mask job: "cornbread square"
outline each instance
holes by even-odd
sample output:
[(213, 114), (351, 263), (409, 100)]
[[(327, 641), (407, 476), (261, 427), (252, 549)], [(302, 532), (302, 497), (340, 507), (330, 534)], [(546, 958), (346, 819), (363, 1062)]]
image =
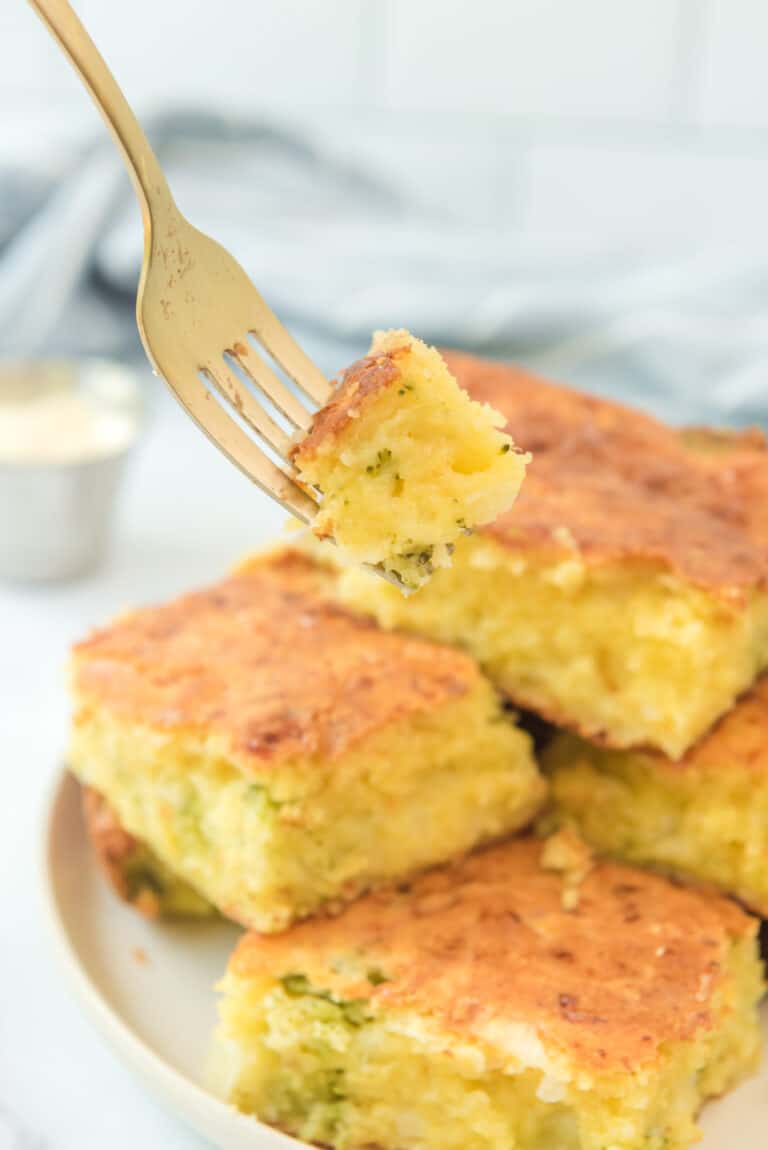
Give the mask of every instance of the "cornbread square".
[(451, 547), (460, 536), (476, 526), (490, 522), (512, 505), (522, 482), (528, 457), (516, 451), (512, 439), (501, 431), (505, 419), (487, 405), (474, 402), (457, 385), (438, 352), (402, 330), (376, 334), (368, 357), (352, 365), (343, 375), (332, 401), (317, 414), (310, 432), (293, 449), (292, 458), (300, 479), (322, 493), (321, 508), (311, 527), (318, 538), (333, 538), (346, 556), (356, 563), (379, 564), (411, 591), (424, 584), (435, 569), (450, 566)]
[(339, 590), (349, 604), (373, 613), (380, 622), (464, 646), (513, 702), (587, 738), (614, 747), (651, 746), (677, 758), (704, 733), (768, 664), (768, 452), (760, 435), (731, 436), (702, 432), (680, 432), (630, 408), (541, 381), (519, 369), (449, 353), (448, 366), (473, 398), (503, 412), (516, 441), (534, 456), (514, 511), (457, 543), (451, 569), (437, 572), (427, 587), (407, 601), (364, 571), (347, 570)]
[(227, 916), (262, 931), (278, 930), (321, 907), (332, 908), (369, 887), (440, 861), (526, 824), (540, 807), (546, 788), (533, 760), (529, 737), (521, 732), (473, 661), (466, 655), (420, 639), (387, 633), (335, 604), (327, 595), (331, 574), (306, 557), (289, 551), (254, 561), (225, 581), (161, 607), (136, 611), (76, 646), (73, 662), (74, 715), (69, 765), (79, 779), (103, 795), (123, 829), (144, 844), (166, 867)]
[(235, 950), (221, 988), (220, 1023), (212, 1059), (216, 1084), (237, 1107), (303, 1139), (346, 1150), (401, 1150), (678, 1150), (698, 1137), (695, 1115), (706, 1098), (724, 1091), (757, 1064), (760, 1040), (756, 1006), (763, 989), (756, 940), (757, 922), (727, 900), (674, 886), (662, 877), (611, 863), (597, 863), (583, 875), (574, 909), (563, 908), (563, 877), (549, 844), (524, 837), (418, 878), (414, 883), (368, 896), (335, 919), (308, 922), (272, 939), (247, 934)]
[(82, 787), (82, 801), (85, 829), (97, 860), (109, 884), (120, 899), (131, 905), (141, 914), (150, 919), (162, 917), (208, 917), (215, 913), (211, 905), (186, 883), (169, 870), (146, 846), (124, 830), (109, 806), (99, 793), (88, 787)]
[(768, 677), (764, 677), (678, 762), (653, 751), (614, 751), (598, 748), (566, 733), (557, 737), (543, 753), (542, 762), (551, 779), (553, 811), (546, 816), (548, 824), (575, 824), (583, 836), (598, 850), (627, 861), (655, 866), (684, 878), (711, 883), (734, 896), (762, 915), (768, 916)]

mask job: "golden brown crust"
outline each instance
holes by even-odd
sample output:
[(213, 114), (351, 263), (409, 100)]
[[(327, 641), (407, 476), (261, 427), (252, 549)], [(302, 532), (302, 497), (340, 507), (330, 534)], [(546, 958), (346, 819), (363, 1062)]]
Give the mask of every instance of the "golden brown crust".
[(132, 903), (139, 912), (150, 918), (156, 918), (160, 912), (160, 903), (156, 892), (138, 882), (133, 890), (128, 878), (130, 865), (142, 850), (141, 844), (129, 833), (125, 831), (107, 802), (98, 792), (87, 786), (81, 786), (83, 812), (87, 833), (98, 862), (113, 889), (122, 900)]
[(339, 758), (361, 739), (390, 723), (444, 705), (475, 687), (480, 678), (475, 662), (458, 651), (423, 640), (381, 630), (373, 622), (353, 615), (323, 595), (323, 570), (306, 556), (289, 550), (254, 562), (211, 588), (184, 596), (167, 605), (138, 611), (93, 634), (74, 649), (73, 682), (81, 716), (90, 708), (105, 708), (123, 719), (169, 731), (185, 730), (224, 740), (225, 752), (244, 769), (256, 770), (290, 758)]
[[(434, 1019), (438, 1026), (470, 1040), (520, 1024), (533, 1028), (549, 1052), (563, 1052), (580, 1067), (605, 1071), (627, 1069), (659, 1059), (661, 1044), (692, 1038), (696, 1031), (712, 1025), (711, 1004), (732, 940), (756, 931), (756, 922), (728, 900), (689, 890), (653, 874), (609, 862), (599, 862), (581, 879), (577, 908), (567, 911), (562, 904), (562, 876), (539, 865), (543, 843), (529, 837), (506, 843), (420, 877), (408, 886), (372, 894), (346, 909), (339, 918), (304, 923), (279, 936), (244, 935), (229, 965), (235, 975), (305, 973), (314, 985), (323, 986), (344, 997), (363, 997), (384, 1010), (406, 1009)], [(389, 981), (351, 980), (333, 970), (342, 954), (351, 952), (366, 970), (379, 969)]]
[(134, 837), (124, 830), (104, 798), (91, 787), (81, 786), (82, 806), (86, 829), (99, 861), (115, 887), (122, 890), (124, 869), (125, 864), (136, 851), (138, 844)]
[(509, 548), (579, 552), (588, 562), (599, 563), (626, 559), (657, 564), (727, 599), (737, 599), (753, 586), (764, 584), (768, 570), (768, 512), (758, 512), (768, 491), (768, 451), (760, 435), (734, 438), (732, 452), (701, 450), (703, 444), (687, 446), (681, 433), (633, 409), (543, 381), (518, 368), (486, 361), (458, 352), (443, 353), (449, 369), (475, 400), (486, 402), (507, 417), (508, 430), (518, 445), (534, 455), (516, 506), (482, 531)]
[(400, 360), (409, 353), (409, 348), (404, 345), (359, 359), (343, 372), (330, 401), (316, 413), (308, 433), (291, 449), (290, 458), (300, 466), (302, 462), (315, 457), (319, 447), (325, 440), (336, 437), (360, 411), (361, 407), (380, 391), (389, 387), (401, 374)]

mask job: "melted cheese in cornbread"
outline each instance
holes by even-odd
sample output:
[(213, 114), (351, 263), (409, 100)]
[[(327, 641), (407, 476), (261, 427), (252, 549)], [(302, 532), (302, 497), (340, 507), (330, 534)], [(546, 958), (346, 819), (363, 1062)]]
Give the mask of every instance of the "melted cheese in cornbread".
[(457, 544), (451, 569), (437, 572), (428, 586), (408, 601), (364, 572), (350, 569), (342, 575), (341, 594), (348, 603), (373, 612), (382, 623), (419, 632), (466, 647), (510, 698), (560, 725), (612, 746), (650, 745), (678, 757), (725, 711), (768, 663), (768, 472), (768, 453), (761, 438), (682, 434), (637, 411), (541, 381), (518, 369), (449, 353), (448, 365), (472, 397), (503, 412), (514, 439), (534, 456), (514, 510)]
[(305, 557), (289, 552), (255, 561), (222, 583), (164, 606), (136, 611), (77, 646), (73, 662), (74, 717), (70, 756), (71, 769), (105, 798), (123, 828), (147, 846), (166, 866), (227, 915), (261, 930), (280, 929), (293, 919), (344, 900), (377, 883), (419, 869), (525, 825), (539, 808), (546, 789), (533, 761), (529, 738), (517, 727), (474, 662), (459, 652), (414, 638), (387, 633), (332, 603), (323, 590), (330, 575)]
[(321, 538), (333, 537), (345, 555), (357, 563), (380, 564), (412, 590), (424, 583), (436, 568), (450, 566), (451, 547), (464, 532), (492, 520), (513, 503), (523, 479), (527, 457), (517, 452), (509, 436), (500, 430), (505, 420), (487, 405), (474, 402), (456, 384), (439, 353), (403, 331), (377, 333), (368, 357), (354, 364), (344, 374), (332, 401), (316, 415), (311, 431), (295, 447), (291, 456), (302, 481), (322, 491), (322, 504), (312, 530)]
[(578, 906), (568, 911), (562, 902), (562, 876), (540, 865), (544, 846), (536, 840), (520, 839), (419, 878), (410, 886), (380, 892), (349, 907), (337, 920), (308, 922), (276, 938), (247, 935), (237, 947), (222, 985), (221, 1020), (214, 1063), (220, 1086), (236, 1105), (303, 1138), (350, 1150), (370, 1146), (424, 1150), (553, 1150), (677, 1150), (696, 1138), (695, 1115), (704, 1098), (722, 1091), (755, 1065), (760, 1044), (755, 1006), (762, 990), (755, 922), (727, 901), (676, 887), (657, 876), (601, 862), (582, 875)]

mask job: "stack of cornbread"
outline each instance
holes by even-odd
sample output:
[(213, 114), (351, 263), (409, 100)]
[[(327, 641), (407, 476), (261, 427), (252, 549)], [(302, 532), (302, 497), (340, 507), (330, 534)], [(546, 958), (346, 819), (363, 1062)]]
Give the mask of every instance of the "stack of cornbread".
[[(753, 1069), (760, 1053), (757, 1007), (763, 988), (754, 912), (768, 914), (768, 689), (757, 677), (768, 664), (768, 454), (759, 436), (673, 431), (646, 416), (468, 356), (450, 355), (447, 363), (469, 395), (502, 412), (514, 442), (533, 457), (518, 502), (491, 525), (458, 540), (451, 562), (409, 598), (369, 573), (287, 547), (254, 559), (217, 586), (120, 620), (77, 647), (72, 674), (76, 708), (70, 765), (88, 789), (86, 810), (94, 842), (120, 894), (149, 914), (222, 912), (247, 927), (223, 982), (215, 1064), (218, 1086), (236, 1106), (306, 1140), (350, 1150), (675, 1150), (695, 1140), (698, 1107)], [(536, 753), (515, 705), (559, 727)], [(326, 424), (327, 454), (341, 420)]]

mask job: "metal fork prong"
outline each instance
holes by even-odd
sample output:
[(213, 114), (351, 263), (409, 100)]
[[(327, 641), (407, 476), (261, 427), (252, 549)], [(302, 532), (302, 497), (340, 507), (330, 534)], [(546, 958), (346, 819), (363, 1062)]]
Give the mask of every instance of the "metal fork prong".
[(330, 384), (323, 374), (296, 343), (265, 302), (260, 300), (261, 305), (257, 319), (249, 330), (286, 373), (306, 395), (320, 406), (324, 406), (331, 397), (332, 389)]
[(230, 353), (255, 385), (265, 394), (279, 411), (297, 428), (305, 431), (309, 429), (312, 419), (312, 413), (305, 408), (299, 400), (285, 385), (279, 377), (252, 347), (245, 343), (237, 342)]
[(181, 384), (171, 383), (172, 389), (188, 413), (205, 433), (231, 461), (264, 491), (278, 500), (287, 511), (309, 524), (317, 513), (317, 506), (310, 496), (270, 459), (260, 447), (243, 430), (197, 378)]
[(223, 361), (214, 367), (208, 366), (202, 369), (204, 376), (233, 407), (241, 418), (266, 442), (282, 457), (287, 460), (291, 445), (290, 437), (267, 413), (243, 383), (234, 374)]

